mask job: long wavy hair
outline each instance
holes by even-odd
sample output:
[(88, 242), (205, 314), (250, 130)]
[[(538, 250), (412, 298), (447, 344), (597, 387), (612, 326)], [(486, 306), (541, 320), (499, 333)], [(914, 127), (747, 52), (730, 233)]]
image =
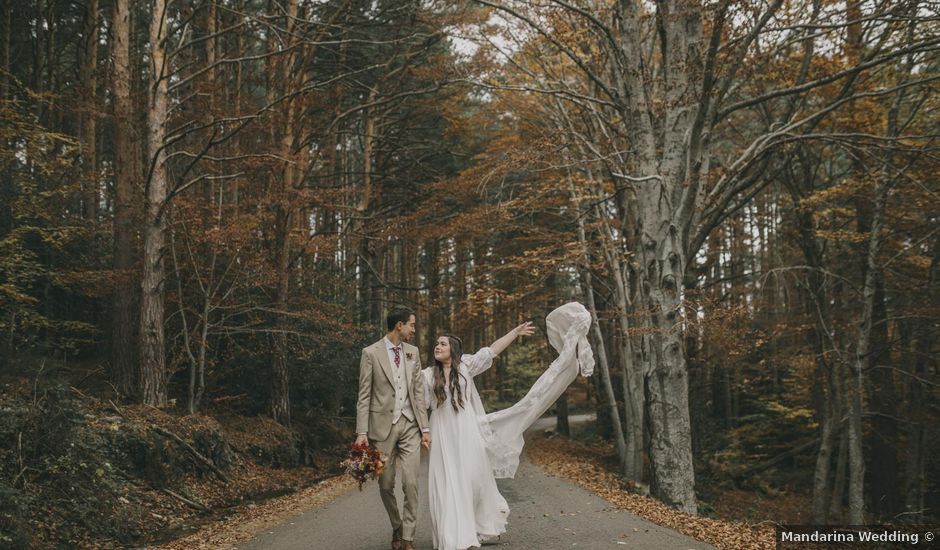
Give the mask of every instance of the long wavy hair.
[[(451, 364), (452, 369), (449, 383), (451, 395), (451, 403), (456, 411), (464, 406), (463, 394), (458, 380), (458, 376), (463, 377), (459, 370), (459, 366), (462, 354), (462, 342), (458, 337), (446, 334), (441, 336), (447, 338), (450, 346)], [(437, 407), (440, 407), (446, 399), (445, 386), (444, 365), (434, 357), (434, 365), (433, 373), (434, 377), (433, 392), (437, 401)], [(435, 339), (435, 346), (438, 339)], [(432, 348), (432, 358), (434, 356)]]

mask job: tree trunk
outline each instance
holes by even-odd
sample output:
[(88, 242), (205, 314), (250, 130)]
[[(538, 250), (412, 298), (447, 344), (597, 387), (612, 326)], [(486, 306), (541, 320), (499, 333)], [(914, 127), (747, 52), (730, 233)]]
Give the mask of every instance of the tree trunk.
[[(43, 4), (42, 0), (36, 0), (35, 5), (34, 29), (33, 33), (35, 40), (32, 48), (33, 52), (33, 62), (30, 88), (38, 94), (42, 94), (46, 92), (46, 83), (43, 77), (44, 62), (47, 65), (49, 61), (48, 58), (44, 59), (42, 46), (44, 35), (51, 31), (52, 23), (46, 20), (43, 10)], [(46, 125), (45, 112), (45, 102), (36, 102), (36, 116), (42, 125)]]
[(469, 324), (470, 319), (457, 319), (457, 312), (466, 308), (467, 288), (467, 266), (471, 242), (465, 238), (458, 237), (454, 239), (455, 253), (454, 255), (456, 264), (455, 266), (454, 283), (453, 307), (449, 321), (449, 325), (456, 331), (462, 331), (465, 325)]
[[(928, 408), (929, 390), (923, 381), (927, 376), (931, 356), (930, 349), (936, 337), (935, 323), (929, 318), (914, 320), (913, 343), (904, 347), (912, 351), (906, 363), (911, 374), (908, 378), (909, 394), (907, 437), (908, 441), (905, 464), (905, 510), (908, 520), (915, 523), (921, 521), (925, 513), (926, 471), (927, 454), (929, 446), (928, 433)], [(935, 238), (924, 297), (926, 304), (935, 304), (938, 276), (940, 269), (940, 238)]]
[(605, 246), (605, 252), (613, 278), (614, 299), (616, 307), (618, 333), (621, 347), (618, 357), (620, 365), (622, 389), (624, 405), (624, 423), (625, 443), (624, 474), (628, 480), (642, 482), (646, 396), (643, 382), (647, 366), (634, 349), (630, 318), (630, 293), (625, 267), (620, 260), (623, 250), (635, 250), (635, 239), (627, 235), (622, 235), (623, 248), (618, 248), (607, 217), (597, 208), (597, 213), (602, 221), (602, 241)]
[(872, 511), (880, 517), (887, 519), (892, 518), (901, 510), (901, 483), (899, 477), (899, 465), (897, 451), (900, 447), (898, 436), (900, 431), (896, 420), (897, 416), (896, 397), (893, 366), (889, 347), (888, 322), (883, 278), (879, 276), (875, 283), (871, 343), (871, 374), (869, 378), (868, 393), (870, 408), (872, 412), (871, 421), (871, 463), (873, 470), (870, 476)]
[[(886, 327), (880, 327), (877, 334), (873, 327), (879, 307), (875, 300), (882, 275), (878, 257), (884, 237), (882, 231), (889, 193), (895, 181), (893, 147), (888, 147), (885, 152), (880, 176), (876, 183), (864, 274), (863, 297), (863, 308), (855, 359), (855, 383), (850, 421), (849, 444), (850, 465), (849, 500), (849, 522), (860, 526), (864, 521), (864, 479), (865, 467), (862, 437), (862, 399), (865, 389), (865, 374), (871, 371), (873, 355), (878, 351), (873, 340)], [(887, 115), (886, 137), (896, 141), (898, 134), (898, 118), (904, 94), (903, 88), (897, 91)], [(888, 462), (894, 462), (896, 472), (896, 456), (893, 449), (882, 449)], [(875, 425), (880, 426), (889, 419), (883, 419)], [(887, 338), (885, 334), (882, 346), (887, 346)], [(895, 487), (890, 487), (887, 492), (894, 493)], [(889, 497), (889, 504), (893, 504), (893, 497)], [(881, 325), (886, 324), (886, 319), (881, 319)]]
[(96, 127), (98, 106), (97, 105), (97, 69), (99, 13), (98, 0), (87, 0), (85, 19), (82, 41), (83, 45), (81, 62), (79, 70), (79, 86), (82, 104), (79, 118), (83, 173), (82, 183), (83, 189), (83, 209), (85, 219), (93, 224), (97, 222), (98, 190)]
[(848, 522), (852, 525), (864, 525), (864, 478), (865, 468), (862, 435), (862, 408), (861, 397), (864, 381), (862, 368), (857, 365), (851, 382), (850, 399), (851, 399), (848, 422), (849, 468), (848, 507)]
[[(870, 474), (872, 511), (882, 517), (891, 518), (900, 511), (901, 501), (897, 451), (899, 447), (895, 392), (894, 387), (894, 370), (892, 366), (883, 276), (879, 268), (872, 275), (872, 297), (864, 297), (864, 307), (870, 307), (869, 318), (862, 320), (862, 330), (867, 330), (865, 360), (862, 373), (871, 373), (866, 387), (871, 411), (871, 465), (875, 470)], [(878, 189), (874, 205), (867, 199), (856, 200), (857, 229), (860, 234), (869, 234), (872, 241), (877, 237), (873, 234), (875, 218), (878, 214)], [(888, 114), (887, 137), (894, 139), (897, 134), (897, 119), (901, 95), (900, 92)], [(878, 185), (888, 186), (884, 193), (890, 190), (891, 151), (885, 153), (884, 168)], [(860, 269), (867, 286), (869, 271), (872, 267), (870, 253), (871, 241), (862, 257)], [(857, 170), (864, 171), (865, 167), (858, 163)]]
[[(287, 164), (283, 171), (280, 194), (282, 204), (276, 207), (275, 267), (277, 278), (274, 319), (273, 348), (270, 395), (270, 412), (273, 419), (286, 426), (290, 426), (290, 412), (288, 350), (287, 332), (289, 328), (287, 320), (287, 312), (289, 305), (291, 247), (290, 243), (293, 220), (293, 210), (288, 197), (295, 183), (295, 167), (291, 164)], [(287, 128), (282, 138), (281, 158), (292, 159), (293, 128), (291, 108), (288, 104), (288, 119)]]
[(635, 212), (632, 228), (636, 237), (638, 307), (645, 327), (648, 331), (650, 369), (644, 373), (650, 433), (651, 493), (662, 501), (687, 513), (697, 514), (694, 467), (692, 459), (687, 367), (683, 346), (684, 325), (682, 285), (690, 258), (696, 254), (689, 239), (697, 219), (696, 209), (701, 206), (703, 181), (708, 169), (704, 152), (708, 146), (708, 134), (702, 132), (707, 95), (703, 95), (703, 11), (697, 1), (658, 2), (655, 16), (658, 23), (663, 72), (662, 108), (648, 104), (646, 70), (640, 66), (640, 5), (626, 2), (618, 4), (618, 31), (627, 65), (619, 75), (623, 99), (624, 127), (633, 151), (625, 168), (645, 179), (632, 185), (631, 191), (620, 194), (625, 210)]
[(560, 434), (566, 437), (570, 437), (570, 428), (568, 414), (568, 403), (567, 388), (558, 399), (556, 402), (556, 433)]
[(679, 286), (684, 277), (685, 259), (669, 215), (657, 215), (656, 198), (648, 198), (643, 208), (645, 215), (641, 223), (643, 239), (640, 257), (642, 263), (639, 273), (643, 307), (649, 314), (647, 319), (653, 332), (651, 349), (652, 371), (647, 375), (646, 384), (651, 432), (651, 489), (654, 496), (687, 513), (698, 513), (694, 490), (694, 472), (691, 449), (691, 430), (688, 405), (688, 382), (686, 364), (682, 346), (682, 331), (680, 317), (682, 303)]
[[(616, 399), (611, 400), (603, 386), (603, 377), (591, 377), (590, 382), (594, 389), (596, 398), (595, 409), (597, 419), (595, 425), (596, 434), (603, 439), (610, 439), (615, 437), (613, 423), (612, 411), (617, 411)], [(603, 339), (605, 350), (613, 350), (608, 353), (611, 359), (617, 360), (616, 351), (622, 348), (612, 333), (612, 325), (607, 322), (605, 327), (598, 318), (598, 323), (602, 324), (599, 337)], [(605, 304), (602, 302), (596, 306), (596, 310), (605, 311)], [(595, 290), (595, 301), (600, 298)]]
[(829, 510), (830, 486), (830, 473), (833, 447), (836, 433), (834, 415), (828, 411), (831, 405), (827, 403), (820, 420), (820, 437), (813, 479), (813, 492), (811, 510), (813, 524), (826, 524), (827, 516)]
[(10, 76), (12, 72), (11, 60), (12, 26), (13, 19), (12, 17), (14, 0), (3, 0), (2, 22), (2, 38), (0, 38), (0, 45), (3, 49), (0, 61), (5, 72), (0, 77), (0, 100), (5, 100), (10, 97)]
[[(206, 389), (206, 383), (205, 379), (210, 319), (213, 307), (213, 299), (215, 292), (215, 281), (218, 252), (217, 248), (213, 247), (209, 270), (208, 283), (205, 288), (204, 292), (198, 357), (194, 383), (191, 392), (192, 407), (194, 411), (199, 409)], [(218, 192), (213, 194), (211, 200), (217, 201), (216, 210), (216, 228), (222, 228), (222, 216), (226, 193), (224, 180), (220, 180)], [(214, 36), (217, 32), (217, 6), (215, 0), (210, 0), (206, 16), (206, 32), (208, 36)], [(206, 62), (208, 66), (212, 66), (218, 61), (217, 42), (214, 37), (206, 42)], [(207, 89), (211, 91), (217, 89), (216, 70), (210, 69), (207, 74)], [(214, 117), (218, 99), (216, 95), (212, 94), (209, 99), (209, 118)], [(240, 113), (237, 84), (236, 86), (236, 96), (233, 102), (236, 118)]]
[(815, 416), (820, 432), (820, 442), (814, 470), (811, 515), (812, 523), (824, 525), (827, 521), (832, 493), (832, 475), (831, 468), (836, 440), (847, 427), (843, 425), (842, 419), (845, 412), (841, 368), (827, 358), (839, 355), (832, 352), (833, 347), (829, 342), (832, 323), (830, 311), (831, 301), (825, 276), (823, 272), (823, 252), (816, 239), (813, 212), (799, 204), (807, 192), (801, 185), (801, 181), (813, 181), (809, 174), (798, 174), (784, 182), (792, 198), (796, 226), (799, 236), (798, 244), (810, 269), (806, 273), (802, 296), (805, 315), (813, 320), (807, 331), (807, 341), (816, 363), (811, 394)]
[[(575, 206), (578, 239), (582, 249), (583, 264), (578, 271), (580, 272), (588, 310), (592, 317), (591, 333), (600, 372), (603, 392), (606, 398), (608, 411), (618, 455), (620, 474), (628, 477), (628, 472), (632, 473), (632, 463), (628, 469), (629, 460), (625, 436), (618, 409), (616, 397), (613, 387), (606, 348), (597, 312), (595, 297), (590, 247), (587, 240), (584, 221), (584, 217), (579, 198), (575, 195), (573, 185), (569, 185), (572, 189), (572, 201)], [(622, 376), (627, 376), (626, 371), (622, 371)], [(627, 335), (623, 333), (622, 338), (627, 339)], [(625, 403), (625, 408), (633, 405)]]
[[(191, 336), (187, 313), (184, 303), (184, 291), (182, 277), (176, 247), (176, 233), (170, 220), (171, 227), (169, 233), (170, 244), (169, 248), (177, 287), (178, 315), (181, 326), (180, 333), (183, 341), (182, 346), (189, 363), (189, 382), (187, 396), (187, 412), (191, 415), (197, 411), (197, 399), (196, 395), (197, 375), (199, 369), (197, 357), (193, 354)], [(209, 295), (207, 291), (204, 295), (203, 315), (200, 320), (207, 319), (206, 311), (209, 305)], [(204, 323), (202, 331), (205, 332), (206, 325)]]
[[(286, 308), (288, 307), (290, 274), (290, 237), (291, 211), (279, 212), (277, 224), (276, 251), (277, 286), (276, 295), (276, 306), (273, 339), (273, 354), (270, 395), (270, 412), (273, 419), (286, 426), (290, 425), (289, 375), (288, 360), (288, 350)], [(293, 170), (289, 167), (284, 172)]]
[[(291, 266), (291, 234), (295, 219), (296, 204), (295, 187), (299, 184), (300, 172), (298, 165), (302, 158), (295, 151), (296, 106), (294, 101), (288, 100), (283, 105), (283, 118), (278, 119), (279, 127), (273, 129), (280, 158), (286, 159), (281, 176), (276, 184), (278, 202), (275, 206), (275, 272), (277, 277), (273, 329), (273, 356), (270, 379), (270, 414), (277, 422), (290, 427), (290, 387), (287, 332), (289, 328), (287, 316), (289, 300)], [(291, 75), (298, 51), (293, 49), (297, 39), (294, 35), (298, 12), (298, 0), (291, 0), (286, 7), (286, 30), (288, 37), (288, 53), (276, 60), (273, 73), (279, 81), (268, 86), (286, 86), (285, 93), (293, 90)]]
[(838, 451), (836, 455), (836, 468), (832, 483), (832, 492), (828, 514), (828, 521), (839, 522), (843, 515), (843, 508), (847, 476), (848, 450), (848, 434), (847, 430), (839, 429), (839, 440)]
[[(707, 416), (707, 364), (701, 357), (698, 330), (694, 328), (686, 332), (685, 341), (685, 348), (689, 374), (690, 396), (689, 401), (693, 456), (700, 456), (703, 449), (702, 437), (708, 429), (705, 420)], [(695, 291), (698, 284), (698, 277), (687, 276), (683, 284), (687, 297)]]
[[(613, 296), (616, 308), (617, 334), (616, 340), (621, 343), (618, 355), (621, 377), (624, 406), (624, 432), (625, 436), (624, 473), (627, 479), (637, 482), (642, 481), (645, 419), (645, 404), (646, 396), (643, 383), (646, 363), (638, 360), (631, 333), (629, 289), (624, 266), (620, 259), (624, 250), (634, 250), (635, 241), (626, 235), (621, 236), (622, 248), (618, 246), (606, 214), (597, 206), (594, 211), (601, 221), (601, 240), (606, 258), (612, 275)], [(617, 416), (614, 428), (619, 428), (619, 414), (614, 407), (611, 412)]]
[(154, 0), (149, 32), (151, 72), (150, 92), (147, 112), (148, 152), (150, 175), (147, 187), (142, 264), (140, 336), (141, 334), (140, 371), (141, 399), (143, 403), (159, 407), (165, 405), (167, 400), (167, 389), (164, 334), (164, 293), (166, 233), (167, 229), (165, 208), (168, 200), (168, 188), (165, 143), (168, 103), (167, 47), (165, 40), (168, 25), (166, 0)]
[[(442, 302), (440, 294), (441, 283), (440, 268), (440, 239), (434, 238), (426, 244), (427, 270), (425, 277), (428, 289), (428, 297), (427, 308), (428, 314), (426, 323), (427, 331), (426, 349), (432, 349), (444, 321), (442, 313), (444, 304)], [(432, 354), (428, 359), (428, 365), (434, 359)]]
[[(626, 444), (626, 453), (625, 474), (628, 479), (639, 483), (643, 480), (644, 468), (644, 452), (648, 435), (646, 425), (646, 394), (644, 381), (644, 369), (647, 363), (642, 360), (643, 354), (635, 349), (634, 339), (632, 335), (626, 332), (621, 327), (622, 350), (619, 356), (621, 371), (621, 387), (624, 400), (624, 409)], [(622, 327), (626, 319), (626, 315), (619, 321)]]
[[(610, 271), (614, 303), (616, 307), (617, 335), (614, 339), (620, 368), (624, 408), (624, 423), (621, 427), (619, 410), (613, 392), (609, 367), (602, 370), (601, 386), (609, 406), (610, 420), (618, 448), (618, 455), (621, 460), (621, 472), (627, 479), (637, 482), (642, 481), (645, 426), (645, 395), (643, 381), (646, 363), (638, 360), (639, 356), (634, 349), (630, 318), (631, 299), (626, 262), (621, 261), (627, 251), (635, 251), (636, 239), (632, 233), (621, 230), (620, 235), (616, 237), (609, 221), (610, 213), (596, 203), (592, 211), (600, 222), (602, 249)], [(579, 239), (588, 262), (583, 271), (587, 274), (586, 285), (589, 299), (593, 302), (594, 298), (590, 269), (590, 255), (584, 233), (583, 217), (578, 206), (578, 225)], [(568, 130), (576, 132), (572, 118), (562, 102), (556, 100), (554, 104), (558, 119), (557, 125), (560, 131)], [(602, 344), (603, 340), (596, 314), (596, 305), (591, 305), (597, 328), (596, 340)], [(587, 158), (592, 157), (580, 141), (576, 141), (580, 157)], [(635, 217), (634, 204), (628, 203), (620, 206), (631, 217)], [(597, 181), (593, 171), (589, 166), (585, 168), (588, 181)], [(611, 386), (610, 395), (607, 395), (607, 385)], [(623, 454), (619, 453), (623, 443)], [(603, 186), (598, 182), (598, 188)]]
[(113, 61), (112, 88), (114, 115), (114, 215), (113, 268), (115, 272), (115, 289), (111, 320), (111, 358), (109, 378), (119, 393), (126, 397), (138, 398), (139, 394), (138, 365), (138, 322), (136, 314), (136, 286), (137, 278), (134, 272), (136, 240), (135, 217), (135, 180), (138, 176), (135, 170), (137, 147), (132, 126), (134, 112), (131, 95), (130, 43), (132, 26), (129, 0), (114, 0), (114, 10), (112, 24), (112, 55)]
[[(363, 115), (363, 141), (361, 186), (356, 192), (359, 196), (356, 209), (356, 218), (352, 224), (352, 234), (354, 239), (356, 255), (355, 262), (358, 266), (358, 322), (363, 325), (382, 322), (372, 317), (372, 286), (378, 284), (373, 247), (368, 236), (371, 232), (367, 230), (364, 220), (371, 211), (374, 191), (372, 178), (373, 144), (375, 121), (372, 108), (366, 108)], [(377, 90), (373, 89), (368, 97), (367, 103), (373, 103), (377, 97)]]

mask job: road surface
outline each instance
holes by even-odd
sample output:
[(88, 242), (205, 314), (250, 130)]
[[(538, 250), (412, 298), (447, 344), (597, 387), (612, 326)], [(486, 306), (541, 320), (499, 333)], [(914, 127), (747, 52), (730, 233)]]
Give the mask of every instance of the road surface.
[[(484, 545), (484, 549), (502, 550), (599, 549), (648, 549), (681, 550), (714, 548), (670, 529), (656, 525), (625, 511), (567, 481), (552, 477), (524, 458), (514, 479), (498, 480), (498, 484), (511, 509), (507, 531), (500, 539)], [(257, 533), (252, 540), (238, 545), (239, 550), (388, 550), (392, 531), (379, 497), (377, 482), (369, 481), (361, 492), (353, 491), (340, 497), (324, 507), (307, 511), (274, 528)], [(426, 455), (422, 463), (419, 493), (421, 497), (416, 544), (417, 550), (431, 550), (432, 546), (426, 493), (427, 465)], [(532, 429), (546, 429), (554, 426), (554, 418), (546, 418), (537, 422)], [(590, 419), (585, 415), (571, 421)]]

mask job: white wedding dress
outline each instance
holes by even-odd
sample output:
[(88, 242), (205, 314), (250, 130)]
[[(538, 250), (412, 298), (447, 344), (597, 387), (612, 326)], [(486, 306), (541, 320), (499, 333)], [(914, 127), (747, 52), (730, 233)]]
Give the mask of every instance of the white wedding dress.
[(512, 407), (486, 415), (472, 378), (491, 367), (493, 352), (486, 346), (473, 355), (462, 355), (458, 380), (464, 396), (464, 407), (455, 411), (448, 388), (445, 400), (439, 407), (433, 392), (433, 367), (424, 368), (425, 396), (431, 410), (430, 425), (432, 443), (429, 461), (429, 501), (434, 549), (451, 550), (480, 546), (480, 539), (498, 536), (505, 531), (509, 508), (497, 487), (495, 478), (514, 477), (523, 445), (523, 432), (554, 403), (579, 373), (586, 376), (593, 372), (594, 360), (586, 337), (592, 318), (582, 305), (573, 302), (555, 309), (546, 319), (549, 342), (559, 354), (524, 397)]

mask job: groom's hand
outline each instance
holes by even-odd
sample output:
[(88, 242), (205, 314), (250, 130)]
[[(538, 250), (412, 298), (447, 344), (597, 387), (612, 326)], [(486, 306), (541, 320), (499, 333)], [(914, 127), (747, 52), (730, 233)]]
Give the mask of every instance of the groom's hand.
[(367, 445), (368, 443), (368, 439), (367, 434), (358, 434), (355, 443), (355, 445)]
[(425, 449), (430, 450), (431, 440), (430, 433), (428, 432), (423, 432), (422, 435), (422, 445)]

